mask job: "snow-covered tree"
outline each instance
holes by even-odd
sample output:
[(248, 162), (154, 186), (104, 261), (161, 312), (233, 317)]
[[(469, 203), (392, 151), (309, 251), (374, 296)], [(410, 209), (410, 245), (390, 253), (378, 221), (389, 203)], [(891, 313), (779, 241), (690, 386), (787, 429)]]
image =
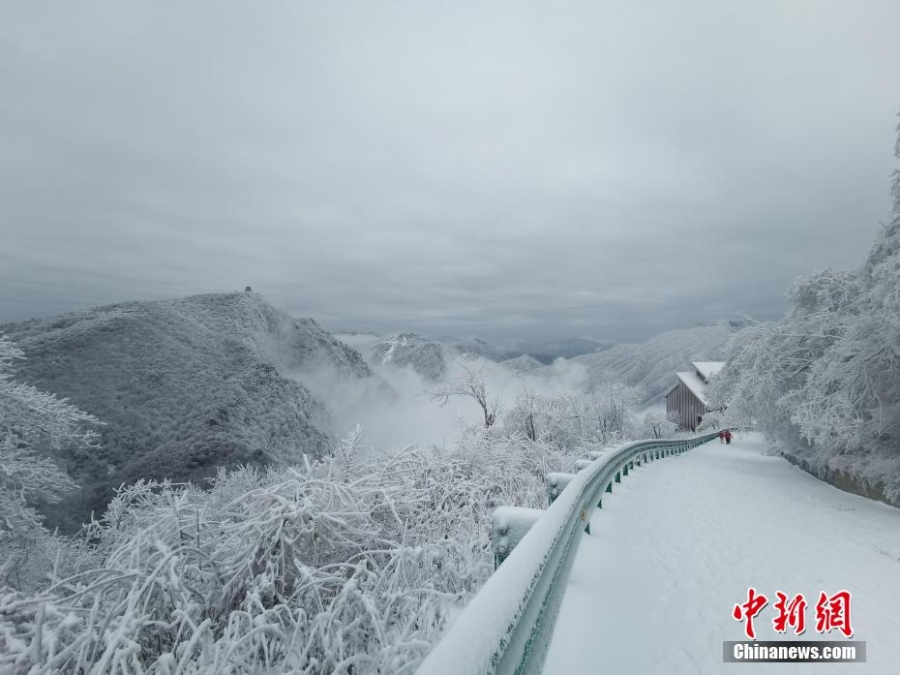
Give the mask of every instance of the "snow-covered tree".
[[(616, 382), (602, 384), (589, 394), (576, 391), (564, 391), (549, 395), (542, 395), (528, 388), (522, 390), (504, 416), (504, 428), (507, 433), (517, 433), (531, 440), (548, 444), (560, 450), (570, 451), (595, 445), (606, 446), (611, 443), (634, 437), (641, 433), (652, 433), (651, 429), (641, 430), (632, 417), (632, 408), (641, 398), (641, 390)], [(656, 430), (661, 432), (663, 427), (659, 426)]]
[(547, 433), (547, 429), (544, 423), (547, 411), (548, 401), (534, 390), (526, 387), (517, 394), (513, 404), (504, 414), (504, 426), (508, 431), (521, 433), (529, 440), (536, 441)]
[(499, 397), (488, 397), (484, 366), (460, 362), (458, 372), (451, 377), (448, 383), (439, 385), (425, 391), (427, 396), (441, 405), (446, 405), (451, 398), (458, 397), (470, 398), (478, 404), (482, 412), (484, 428), (489, 430), (496, 422), (501, 403)]
[(669, 438), (673, 436), (678, 426), (675, 422), (668, 420), (664, 411), (647, 411), (636, 430), (636, 437), (643, 439), (662, 439)]
[[(95, 549), (96, 566), (41, 589), (39, 594), (0, 593), (0, 673), (176, 673), (191, 674), (296, 673), (300, 675), (343, 673), (412, 673), (452, 617), (494, 570), (489, 535), (492, 510), (499, 504), (536, 507), (545, 506), (545, 474), (551, 471), (573, 471), (573, 460), (543, 444), (472, 429), (450, 449), (409, 447), (377, 460), (361, 458), (349, 464), (333, 456), (295, 468), (222, 470), (209, 491), (190, 485), (143, 482), (121, 489), (104, 516), (86, 532)], [(348, 445), (358, 445), (358, 433), (347, 438)]]
[[(788, 314), (781, 321), (753, 326), (736, 335), (729, 346), (727, 364), (709, 390), (713, 400), (727, 401), (729, 419), (754, 419), (770, 438), (780, 441), (783, 449), (817, 470), (849, 472), (900, 504), (900, 453), (897, 449), (900, 438), (900, 172), (893, 173), (893, 212), (859, 271), (826, 271), (799, 278), (790, 289)], [(900, 124), (895, 152), (900, 160)]]
[(633, 406), (641, 400), (641, 393), (640, 389), (628, 386), (620, 382), (611, 382), (602, 384), (590, 399), (590, 406), (596, 434), (604, 444), (626, 438), (632, 421), (630, 411)]
[(859, 283), (855, 273), (827, 269), (818, 273), (798, 278), (791, 287), (788, 298), (789, 310), (783, 321), (753, 325), (737, 334), (728, 346), (726, 365), (711, 384), (709, 392), (712, 405), (728, 403), (728, 422), (743, 425), (755, 419), (771, 437), (786, 441), (797, 439), (797, 426), (793, 418), (796, 407), (803, 394), (812, 367), (831, 347), (839, 341), (858, 314)]
[(32, 585), (48, 569), (48, 539), (35, 506), (38, 502), (55, 503), (62, 495), (76, 486), (48, 455), (72, 445), (90, 446), (97, 436), (89, 427), (98, 423), (96, 419), (53, 395), (45, 393), (14, 379), (14, 364), (25, 356), (6, 336), (0, 336), (0, 583), (22, 588)]
[[(881, 231), (860, 272), (858, 297), (854, 298), (856, 310), (842, 333), (842, 339), (825, 352), (812, 366), (803, 398), (798, 403), (793, 419), (800, 426), (803, 436), (829, 453), (858, 453), (878, 450), (900, 458), (896, 443), (900, 436), (900, 171), (895, 171), (892, 187), (894, 205), (890, 221)], [(894, 152), (900, 160), (900, 132)]]

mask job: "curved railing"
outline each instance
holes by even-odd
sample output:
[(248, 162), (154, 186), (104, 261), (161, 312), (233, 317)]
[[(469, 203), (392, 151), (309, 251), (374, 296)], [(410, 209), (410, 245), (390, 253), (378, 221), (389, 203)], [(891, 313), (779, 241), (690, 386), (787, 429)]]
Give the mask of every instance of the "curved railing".
[(593, 508), (599, 506), (604, 492), (611, 492), (614, 484), (636, 466), (684, 452), (716, 438), (715, 433), (678, 440), (635, 441), (596, 458), (576, 474), (552, 474), (548, 479), (548, 496), (551, 503), (546, 511), (502, 507), (495, 513), (492, 537), (498, 568), (464, 609), (418, 669), (417, 675), (538, 675), (542, 669), (567, 581), (583, 531), (589, 522)]

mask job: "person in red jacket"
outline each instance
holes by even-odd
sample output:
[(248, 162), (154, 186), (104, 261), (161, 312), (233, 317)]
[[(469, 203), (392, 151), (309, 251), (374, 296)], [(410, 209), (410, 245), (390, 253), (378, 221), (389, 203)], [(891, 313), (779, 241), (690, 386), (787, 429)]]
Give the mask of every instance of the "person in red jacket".
[(720, 430), (718, 433), (719, 441), (720, 439), (720, 444), (724, 444), (725, 442), (725, 434), (724, 430)]
[(732, 439), (732, 434), (729, 428), (724, 431), (724, 435), (726, 444), (730, 444)]

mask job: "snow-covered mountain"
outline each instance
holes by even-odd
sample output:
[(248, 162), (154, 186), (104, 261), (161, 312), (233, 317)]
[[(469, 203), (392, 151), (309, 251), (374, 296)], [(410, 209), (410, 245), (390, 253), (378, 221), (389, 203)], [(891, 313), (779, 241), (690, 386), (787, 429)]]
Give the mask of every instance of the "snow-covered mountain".
[[(338, 334), (339, 338), (361, 352), (371, 366), (391, 365), (411, 368), (428, 380), (439, 380), (446, 374), (450, 362), (455, 358), (482, 358), (495, 361), (519, 375), (528, 374), (539, 378), (545, 373), (551, 378), (557, 375), (548, 364), (560, 359), (586, 369), (586, 385), (588, 390), (608, 382), (618, 382), (642, 388), (644, 404), (657, 403), (674, 384), (675, 371), (692, 370), (691, 362), (724, 360), (724, 348), (734, 333), (743, 326), (744, 322), (723, 320), (714, 324), (664, 332), (641, 343), (615, 345), (590, 338), (575, 338), (548, 342), (508, 341), (494, 345), (478, 338), (463, 339), (449, 338), (434, 340), (412, 333), (398, 333), (385, 338), (366, 333)], [(566, 358), (565, 353), (578, 355)]]
[(590, 337), (572, 337), (555, 340), (510, 340), (499, 343), (496, 347), (501, 350), (514, 356), (527, 355), (545, 364), (551, 363), (558, 358), (570, 359), (578, 356), (600, 352), (614, 345), (614, 342), (600, 340)]
[(42, 390), (56, 393), (105, 422), (100, 450), (87, 456), (60, 455), (68, 471), (83, 488), (61, 507), (77, 521), (107, 502), (115, 486), (142, 478), (171, 478), (177, 481), (202, 479), (213, 474), (218, 466), (298, 462), (304, 453), (315, 456), (325, 453), (333, 443), (330, 413), (297, 378), (298, 371), (327, 369), (345, 379), (365, 378), (372, 373), (359, 353), (335, 339), (310, 319), (296, 320), (271, 306), (257, 293), (198, 295), (170, 301), (123, 303), (74, 312), (55, 317), (0, 326), (26, 354), (26, 360), (17, 366), (18, 377)]
[(479, 356), (500, 362), (526, 355), (544, 364), (549, 364), (559, 358), (572, 358), (576, 356), (598, 352), (612, 346), (613, 342), (600, 340), (590, 337), (576, 337), (553, 340), (537, 340), (509, 339), (493, 344), (476, 337), (463, 339), (448, 337), (440, 340), (454, 351), (467, 356)]
[(442, 377), (446, 371), (446, 363), (445, 348), (441, 344), (424, 338), (414, 333), (399, 333), (375, 344), (372, 351), (373, 357), (378, 363), (394, 365), (400, 367), (410, 366), (426, 379), (436, 380)]
[(560, 358), (570, 358), (577, 355), (596, 352), (609, 347), (611, 343), (589, 338), (572, 338), (553, 341), (536, 341), (510, 340), (495, 344), (476, 337), (462, 339), (451, 337), (432, 339), (410, 332), (400, 332), (383, 338), (371, 333), (338, 333), (337, 337), (362, 353), (371, 366), (390, 365), (402, 368), (410, 367), (428, 380), (439, 380), (446, 374), (449, 363), (456, 358), (472, 359), (482, 358), (501, 363), (517, 372), (523, 372), (535, 370)]
[(514, 358), (501, 361), (500, 364), (518, 374), (523, 374), (536, 372), (545, 367), (545, 364), (533, 357), (526, 354)]
[(411, 332), (401, 332), (384, 337), (369, 333), (337, 333), (336, 337), (361, 353), (368, 364), (374, 367), (385, 365), (400, 368), (411, 368), (425, 379), (434, 380), (442, 378), (446, 372), (450, 357), (446, 345)]
[(439, 341), (450, 349), (453, 354), (460, 355), (467, 358), (484, 358), (498, 362), (521, 355), (521, 351), (511, 351), (503, 347), (489, 343), (481, 338), (475, 337), (466, 338), (446, 337), (442, 337)]
[(731, 337), (743, 324), (737, 322), (721, 321), (711, 325), (668, 331), (655, 336), (642, 343), (616, 345), (601, 352), (574, 357), (571, 361), (587, 368), (589, 385), (598, 385), (605, 382), (618, 381), (628, 385), (641, 387), (644, 395), (644, 402), (649, 404), (660, 401), (675, 384), (674, 375), (676, 371), (692, 370), (691, 361), (724, 361), (724, 350)]

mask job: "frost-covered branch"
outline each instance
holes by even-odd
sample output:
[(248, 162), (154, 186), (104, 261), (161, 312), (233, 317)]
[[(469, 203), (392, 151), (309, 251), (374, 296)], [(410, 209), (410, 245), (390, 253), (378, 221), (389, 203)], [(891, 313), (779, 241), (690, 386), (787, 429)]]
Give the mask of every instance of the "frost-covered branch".
[(59, 501), (61, 495), (75, 487), (73, 482), (49, 456), (64, 445), (88, 447), (94, 443), (97, 434), (87, 425), (99, 424), (96, 419), (62, 400), (13, 379), (13, 368), (25, 355), (4, 336), (0, 336), (0, 583), (21, 589), (34, 587), (49, 570), (50, 550), (60, 545), (42, 527), (42, 519), (34, 507), (37, 502), (51, 503)]
[[(303, 674), (411, 672), (431, 647), (453, 613), (482, 584), (492, 569), (489, 535), (490, 514), (497, 504), (542, 507), (546, 472), (572, 469), (573, 459), (544, 444), (488, 433), (467, 433), (448, 451), (411, 447), (383, 460), (341, 456), (290, 469), (220, 471), (212, 489), (144, 482), (121, 489), (101, 520), (93, 522), (84, 535), (90, 547), (74, 557), (77, 569), (31, 596), (20, 592), (0, 593), (0, 673), (9, 670), (36, 673), (124, 672), (206, 674), (290, 672)], [(348, 438), (343, 451), (361, 447), (358, 430)]]
[(453, 397), (464, 397), (473, 399), (479, 406), (482, 412), (484, 427), (488, 429), (493, 426), (496, 421), (501, 405), (500, 398), (488, 396), (483, 365), (475, 365), (462, 362), (458, 364), (461, 371), (453, 375), (449, 383), (439, 385), (426, 391), (425, 394), (432, 400), (443, 406)]

